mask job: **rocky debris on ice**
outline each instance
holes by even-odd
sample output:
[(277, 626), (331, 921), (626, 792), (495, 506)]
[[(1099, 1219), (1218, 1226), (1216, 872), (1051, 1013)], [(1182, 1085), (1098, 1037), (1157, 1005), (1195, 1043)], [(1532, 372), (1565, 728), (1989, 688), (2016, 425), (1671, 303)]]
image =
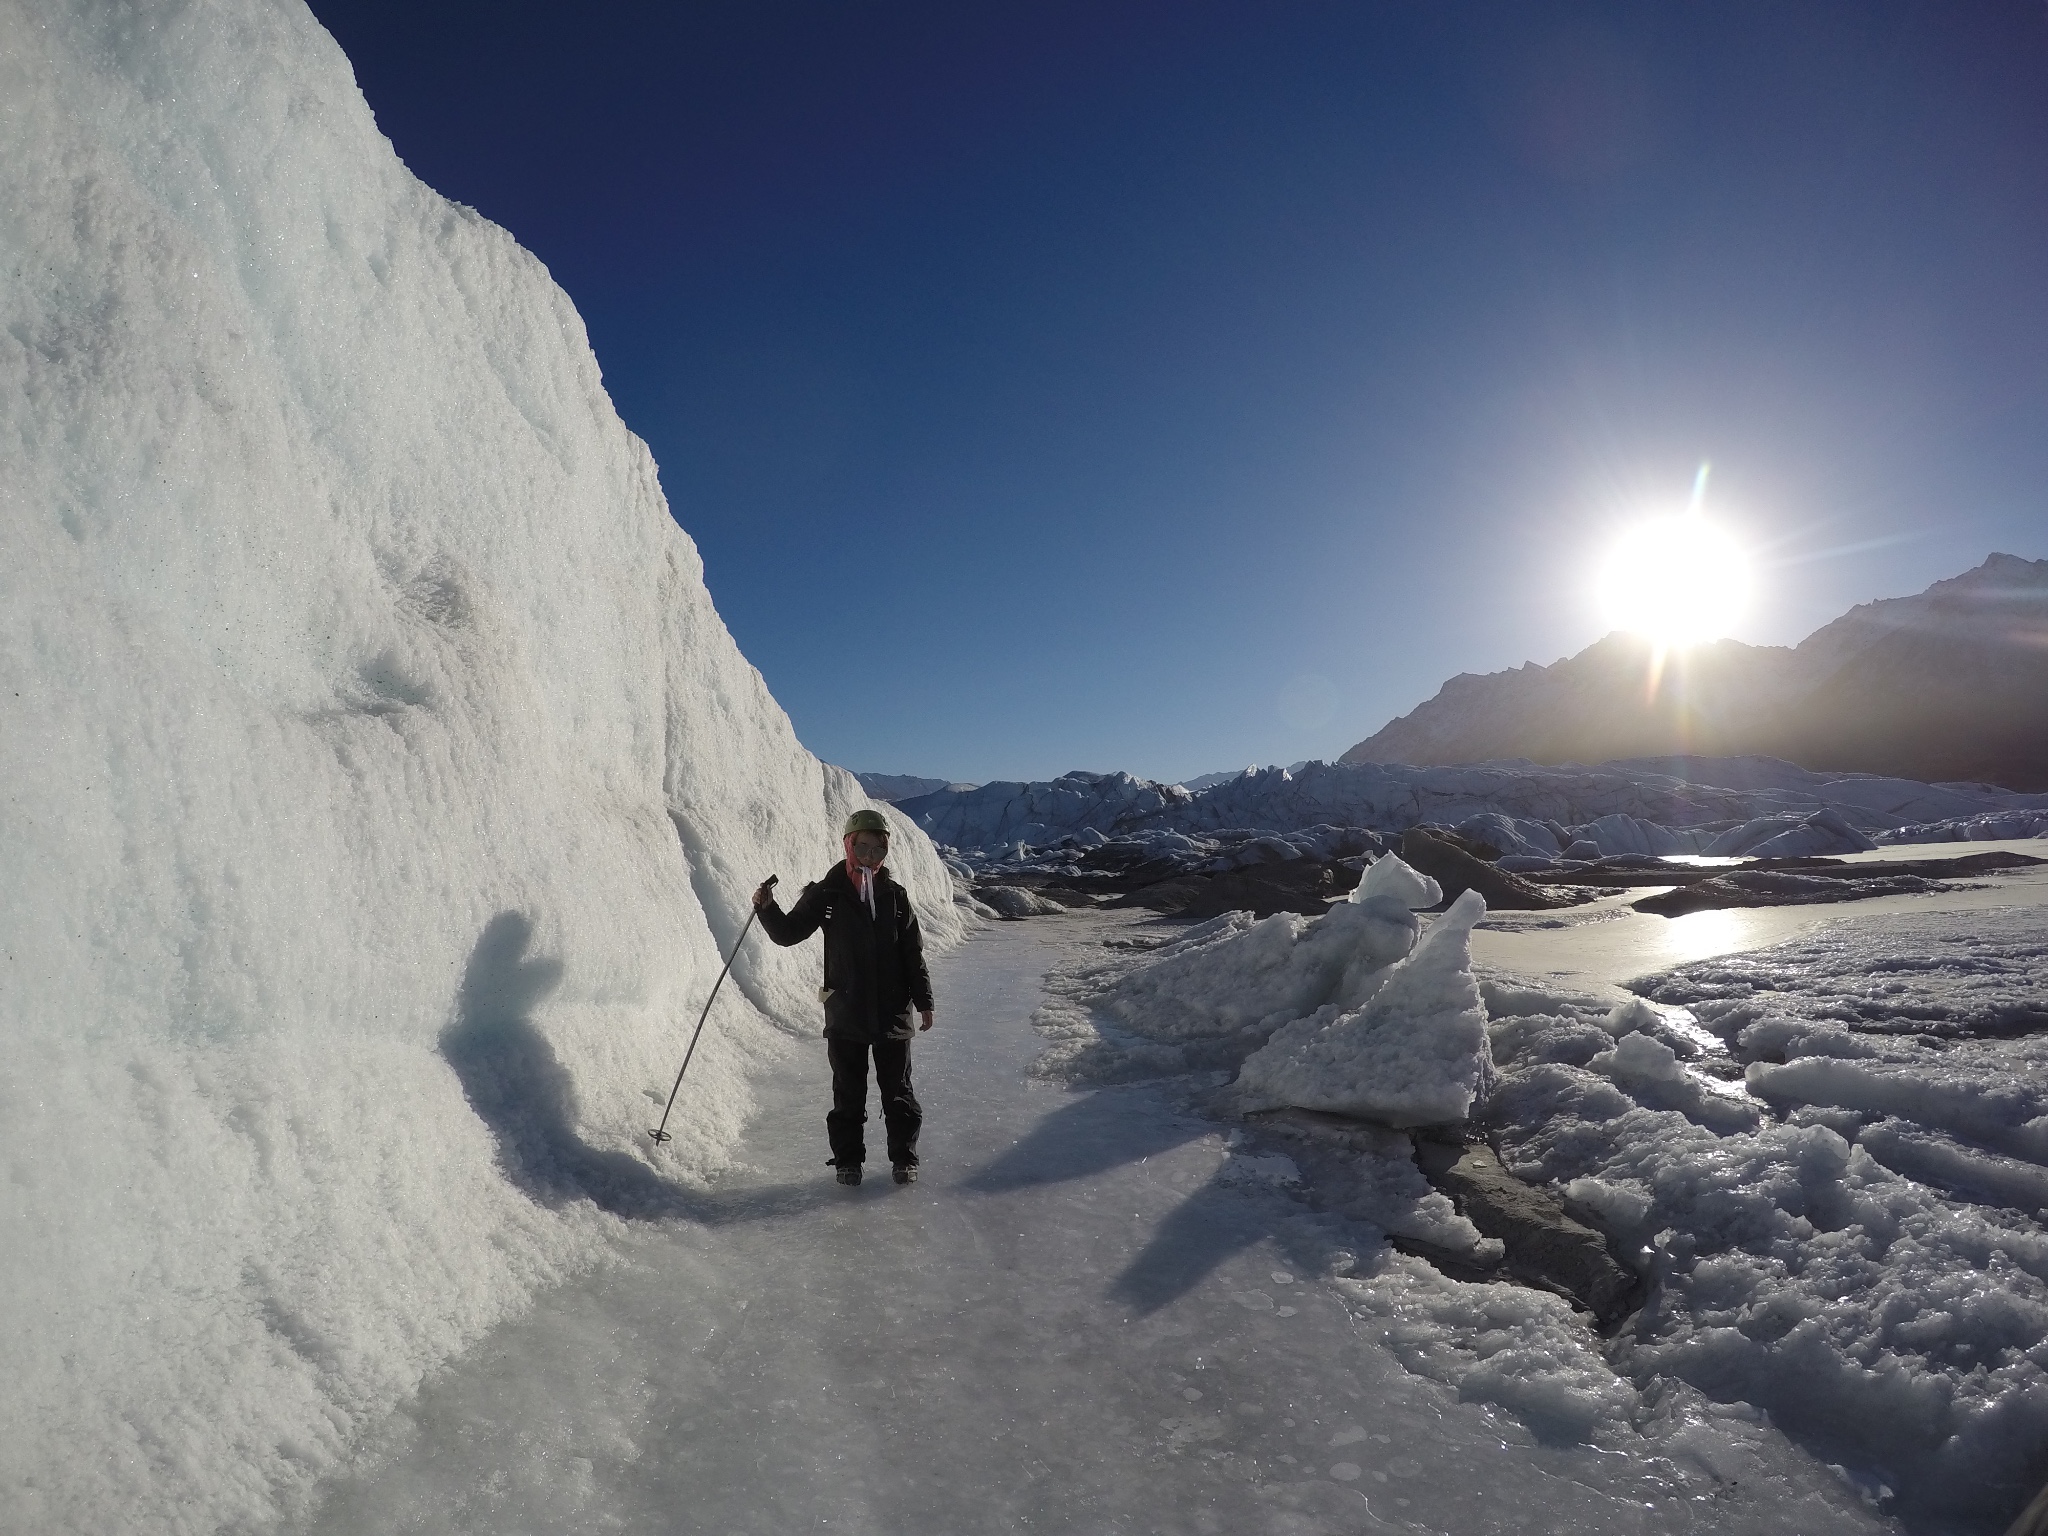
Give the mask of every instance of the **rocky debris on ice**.
[(1316, 826), (1283, 833), (1231, 828), (1197, 838), (1152, 827), (1111, 838), (1089, 827), (1046, 846), (1020, 845), (997, 854), (949, 852), (948, 856), (967, 877), (1033, 889), (1056, 900), (1085, 904), (1115, 901), (1198, 920), (1232, 910), (1248, 910), (1262, 916), (1285, 910), (1320, 915), (1329, 899), (1351, 890), (1367, 857), (1379, 854), (1387, 844), (1379, 835), (1357, 829)]
[(1334, 860), (1324, 846), (1340, 835), (1371, 844), (1335, 858), (1378, 852), (1390, 838), (1418, 825), (1438, 826), (1493, 849), (1510, 872), (1560, 868), (1553, 860), (1700, 854), (1722, 837), (1757, 845), (1782, 837), (1767, 856), (1850, 851), (1910, 825), (1945, 830), (1989, 817), (2048, 816), (2048, 795), (2020, 795), (1985, 785), (1930, 785), (1868, 776), (1828, 777), (1767, 759), (1686, 759), (1556, 767), (1511, 762), (1426, 770), (1387, 763), (1250, 770), (1198, 793), (1125, 776), (1076, 773), (1043, 784), (997, 783), (971, 790), (945, 789), (901, 803), (922, 828), (978, 868), (1026, 869), (1073, 863), (1092, 847), (1141, 843), (1183, 875), (1217, 859), (1239, 868), (1246, 861), (1297, 856)]
[(1645, 1292), (1641, 1274), (1616, 1258), (1604, 1233), (1574, 1218), (1558, 1194), (1515, 1177), (1484, 1141), (1447, 1141), (1421, 1135), (1415, 1139), (1415, 1161), (1432, 1186), (1449, 1197), (1457, 1211), (1485, 1237), (1498, 1241), (1506, 1274), (1521, 1283), (1559, 1294), (1593, 1316), (1602, 1331), (1612, 1331), (1637, 1309)]
[(1015, 919), (1062, 914), (1067, 908), (1056, 902), (1048, 900), (1029, 890), (1009, 885), (978, 885), (974, 892), (975, 898), (1001, 918)]
[(1798, 870), (1742, 869), (1716, 875), (1631, 902), (1634, 909), (1673, 918), (1701, 910), (1850, 902), (1896, 895), (1921, 894), (1952, 888), (1944, 883), (1909, 874), (1882, 875), (1865, 878), (1835, 878)]
[(1422, 828), (1415, 828), (1404, 834), (1400, 846), (1401, 855), (1411, 865), (1435, 878), (1448, 896), (1454, 898), (1469, 890), (1478, 892), (1490, 910), (1546, 910), (1574, 904), (1582, 897), (1535, 885)]
[(1738, 867), (1708, 866), (1665, 866), (1661, 868), (1619, 868), (1606, 863), (1577, 871), (1566, 878), (1586, 885), (1622, 888), (1634, 885), (1666, 885), (1670, 887), (1630, 903), (1637, 910), (1672, 917), (1709, 909), (1854, 902), (1884, 896), (1918, 894), (1957, 889), (1956, 880), (1986, 881), (2041, 866), (2043, 858), (2000, 850), (1949, 858), (1846, 862), (1834, 859), (1807, 857), (1755, 862)]

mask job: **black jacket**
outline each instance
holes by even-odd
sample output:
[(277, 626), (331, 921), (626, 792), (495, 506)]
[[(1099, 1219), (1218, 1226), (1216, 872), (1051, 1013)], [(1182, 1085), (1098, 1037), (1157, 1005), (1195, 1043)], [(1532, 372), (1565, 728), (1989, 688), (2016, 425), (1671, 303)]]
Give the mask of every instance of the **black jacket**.
[(931, 1010), (933, 1002), (920, 928), (906, 891), (883, 869), (874, 880), (875, 916), (857, 895), (843, 862), (804, 890), (787, 914), (771, 899), (758, 911), (761, 926), (778, 946), (792, 946), (824, 928), (824, 1036), (867, 1042), (910, 1039), (915, 1032), (911, 1009)]

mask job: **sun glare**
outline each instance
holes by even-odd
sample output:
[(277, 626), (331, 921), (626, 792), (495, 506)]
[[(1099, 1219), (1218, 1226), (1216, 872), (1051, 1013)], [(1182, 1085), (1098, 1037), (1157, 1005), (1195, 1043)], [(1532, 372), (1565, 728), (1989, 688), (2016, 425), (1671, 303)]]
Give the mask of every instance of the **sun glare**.
[(1728, 532), (1695, 511), (1642, 522), (1625, 531), (1609, 553), (1600, 571), (1599, 597), (1609, 625), (1646, 636), (1661, 647), (1674, 648), (1719, 638), (1739, 619), (1750, 594), (1749, 558)]

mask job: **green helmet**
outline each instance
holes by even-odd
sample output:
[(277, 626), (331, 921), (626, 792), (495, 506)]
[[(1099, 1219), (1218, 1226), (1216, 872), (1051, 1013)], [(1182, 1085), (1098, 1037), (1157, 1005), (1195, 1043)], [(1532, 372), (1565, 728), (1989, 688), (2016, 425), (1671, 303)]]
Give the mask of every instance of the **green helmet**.
[(891, 832), (890, 824), (882, 813), (873, 809), (863, 809), (854, 812), (846, 821), (843, 831), (843, 836), (851, 836), (863, 831), (877, 833), (887, 837)]

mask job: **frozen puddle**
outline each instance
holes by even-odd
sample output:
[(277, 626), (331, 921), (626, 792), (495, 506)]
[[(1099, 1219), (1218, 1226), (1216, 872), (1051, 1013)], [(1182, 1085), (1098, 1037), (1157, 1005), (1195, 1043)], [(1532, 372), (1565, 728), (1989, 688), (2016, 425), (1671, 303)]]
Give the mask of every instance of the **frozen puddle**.
[(324, 1492), (309, 1531), (786, 1533), (806, 1529), (911, 1536), (974, 1532), (1358, 1533), (1372, 1531), (1841, 1532), (1890, 1530), (1838, 1479), (1753, 1417), (1704, 1418), (1649, 1458), (1536, 1440), (1515, 1420), (1402, 1367), (1383, 1340), (1384, 1324), (1356, 1322), (1336, 1275), (1375, 1241), (1370, 1232), (1309, 1211), (1288, 1192), (1287, 1170), (1230, 1157), (1223, 1126), (1178, 1113), (1159, 1090), (1141, 1084), (1074, 1093), (1026, 1077), (1043, 1043), (1028, 1025), (1044, 971), (1090, 928), (1079, 918), (999, 926), (938, 964), (942, 1022), (916, 1057), (928, 1118), (923, 1182), (839, 1190), (823, 1165), (824, 1061), (811, 1047), (769, 1084), (745, 1150), (755, 1170), (714, 1195), (702, 1221), (645, 1225), (623, 1245), (617, 1265), (559, 1290), (439, 1375)]

